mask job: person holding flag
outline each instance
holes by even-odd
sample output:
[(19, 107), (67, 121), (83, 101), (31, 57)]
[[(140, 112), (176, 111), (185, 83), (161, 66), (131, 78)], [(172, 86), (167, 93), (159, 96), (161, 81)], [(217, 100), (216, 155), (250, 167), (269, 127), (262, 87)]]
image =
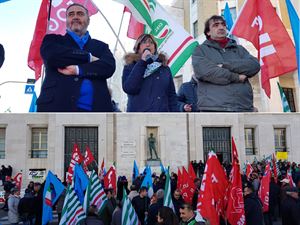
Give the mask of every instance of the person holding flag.
[(208, 19), (205, 23), (204, 33), (207, 40), (201, 45), (196, 48), (192, 56), (192, 64), (194, 71), (194, 76), (198, 83), (198, 92), (197, 90), (198, 106), (199, 110), (203, 112), (250, 112), (254, 111), (253, 100), (253, 93), (251, 85), (248, 79), (254, 76), (259, 72), (260, 68), (258, 60), (254, 57), (244, 48), (236, 43), (236, 41), (227, 37), (226, 22), (223, 17), (214, 15)]
[(44, 63), (46, 71), (46, 75), (41, 89), (41, 93), (37, 101), (37, 112), (112, 112), (112, 108), (111, 97), (108, 89), (106, 80), (112, 76), (115, 70), (115, 60), (109, 49), (108, 45), (102, 42), (91, 38), (87, 30), (90, 20), (87, 8), (79, 4), (75, 3), (68, 6), (66, 13), (66, 18), (67, 32), (64, 36), (53, 34), (49, 34), (44, 37), (40, 50)]
[(174, 112), (178, 111), (177, 100), (172, 74), (169, 67), (167, 65), (167, 57), (163, 53), (159, 53), (157, 47), (157, 43), (151, 34), (142, 34), (137, 40), (134, 46), (134, 53), (130, 53), (124, 56), (126, 65), (124, 66), (122, 80), (122, 85), (124, 92), (128, 94), (127, 112)]

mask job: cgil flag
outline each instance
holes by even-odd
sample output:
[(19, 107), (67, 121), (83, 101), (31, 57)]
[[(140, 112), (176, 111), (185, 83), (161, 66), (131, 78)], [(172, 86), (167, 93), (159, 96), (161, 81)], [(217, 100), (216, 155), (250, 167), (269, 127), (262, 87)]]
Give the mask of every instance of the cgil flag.
[(83, 162), (84, 168), (86, 172), (88, 169), (88, 165), (95, 161), (94, 157), (89, 147), (90, 146), (86, 146), (85, 156)]
[(116, 170), (114, 166), (111, 166), (109, 170), (107, 172), (104, 178), (104, 184), (105, 188), (110, 188), (114, 189), (115, 193), (116, 191)]
[(287, 99), (283, 90), (278, 81), (277, 83), (279, 90), (281, 98), (282, 104), (283, 112), (291, 112), (288, 101), (287, 100)]
[(192, 204), (192, 201), (195, 190), (195, 186), (194, 181), (186, 170), (185, 167), (182, 167), (182, 171), (180, 180), (181, 184), (181, 190), (182, 196), (185, 202)]
[(48, 223), (53, 220), (53, 217), (52, 208), (64, 189), (63, 185), (51, 171), (48, 171), (44, 188), (43, 195), (43, 202), (42, 221), (42, 225), (44, 225)]
[(123, 202), (122, 211), (122, 215), (121, 224), (124, 225), (139, 225), (140, 223), (138, 219), (138, 217), (131, 203), (131, 202), (128, 197), (125, 189), (123, 189), (123, 195), (122, 204)]
[(168, 170), (166, 174), (166, 179), (164, 193), (164, 198), (163, 205), (170, 208), (175, 212), (174, 206), (172, 200), (171, 184), (170, 179), (170, 175)]
[(105, 193), (101, 183), (98, 176), (97, 177), (97, 173), (93, 170), (91, 175), (89, 179), (89, 183), (87, 188), (86, 191), (84, 201), (84, 207), (83, 207), (86, 213), (87, 214), (88, 214), (88, 210), (91, 205), (95, 205), (97, 208), (98, 214), (100, 215), (106, 205), (107, 201), (107, 197)]
[(269, 210), (269, 196), (270, 188), (271, 172), (270, 163), (268, 163), (265, 169), (265, 171), (263, 177), (262, 176), (260, 187), (258, 193), (259, 198), (260, 198), (263, 205), (263, 212), (268, 212)]
[(284, 26), (273, 7), (270, 0), (246, 0), (242, 9), (231, 31), (232, 34), (236, 36), (241, 37), (253, 43), (254, 47), (258, 50), (258, 57), (260, 61), (261, 69), (261, 81), (262, 87), (269, 98), (271, 94), (270, 79), (293, 71), (297, 69), (296, 60), (296, 51), (291, 39)]
[(14, 176), (13, 180), (15, 183), (16, 187), (20, 190), (21, 190), (22, 184), (22, 173), (20, 172), (18, 173)]
[(70, 186), (69, 184), (64, 202), (61, 219), (59, 225), (76, 225), (81, 223), (86, 217), (86, 215), (75, 191), (74, 188), (74, 184), (73, 182)]
[(149, 33), (153, 35), (158, 45), (158, 51), (165, 52), (169, 57), (168, 65), (170, 68), (174, 77), (180, 69), (192, 54), (194, 50), (198, 45), (198, 42), (192, 38), (190, 34), (170, 16), (168, 14), (160, 4), (155, 0), (131, 1), (133, 0), (114, 0), (128, 7), (135, 18), (146, 26), (146, 32), (144, 33)]
[(81, 153), (77, 144), (76, 143), (73, 145), (73, 149), (70, 163), (68, 170), (67, 177), (67, 181), (68, 183), (72, 183), (72, 180), (74, 172), (74, 167), (76, 163), (80, 164), (84, 159), (84, 158)]

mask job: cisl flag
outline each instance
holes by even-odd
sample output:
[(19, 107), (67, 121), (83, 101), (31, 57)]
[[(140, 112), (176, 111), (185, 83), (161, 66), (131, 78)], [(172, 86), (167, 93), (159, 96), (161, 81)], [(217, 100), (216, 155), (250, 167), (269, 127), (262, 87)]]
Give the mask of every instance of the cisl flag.
[(267, 96), (270, 97), (271, 92), (269, 80), (272, 78), (291, 72), (297, 69), (295, 48), (292, 41), (283, 24), (276, 13), (274, 8), (269, 0), (246, 0), (245, 4), (240, 13), (236, 22), (231, 31), (232, 34), (236, 36), (241, 37), (253, 43), (253, 44), (258, 51), (258, 57), (260, 61), (261, 69), (261, 78), (262, 86)]
[(195, 48), (199, 43), (193, 39), (189, 33), (185, 31), (183, 27), (176, 22), (163, 8), (156, 0), (114, 0), (123, 4), (128, 8), (129, 8), (136, 20), (146, 25), (146, 33), (149, 33), (153, 35), (158, 45), (158, 50), (165, 53), (169, 56), (168, 66), (169, 66), (174, 77), (176, 74), (192, 54)]

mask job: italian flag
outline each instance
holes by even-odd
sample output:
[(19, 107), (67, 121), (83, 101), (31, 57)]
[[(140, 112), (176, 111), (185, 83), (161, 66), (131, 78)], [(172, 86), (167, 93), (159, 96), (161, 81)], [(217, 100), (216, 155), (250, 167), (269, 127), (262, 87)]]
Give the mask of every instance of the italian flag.
[(156, 0), (114, 0), (128, 7), (133, 15), (138, 21), (146, 26), (146, 33), (152, 34), (155, 38), (158, 45), (158, 51), (166, 53), (169, 58), (168, 64), (174, 77), (176, 74), (189, 58), (192, 54), (194, 50), (198, 45), (198, 42), (179, 24), (172, 18)]
[(50, 185), (49, 188), (47, 190), (45, 197), (45, 204), (51, 207), (52, 205), (51, 190)]

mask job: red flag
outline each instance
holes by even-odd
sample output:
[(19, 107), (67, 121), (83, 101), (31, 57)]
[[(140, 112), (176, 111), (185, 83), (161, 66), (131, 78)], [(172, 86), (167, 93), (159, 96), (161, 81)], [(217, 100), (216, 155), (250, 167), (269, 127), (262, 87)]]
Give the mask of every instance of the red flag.
[(128, 12), (131, 14), (127, 32), (127, 37), (131, 38), (136, 40), (140, 35), (144, 33), (145, 27), (145, 25), (144, 24), (137, 21), (133, 16), (130, 10), (126, 7), (124, 7), (124, 9), (123, 13)]
[[(49, 0), (43, 0), (41, 4), (32, 41), (30, 46), (28, 58), (28, 65), (31, 69), (35, 71), (35, 79), (38, 80), (41, 75), (41, 68), (43, 63), (42, 59), (40, 55), (40, 47), (43, 39), (46, 33), (65, 34), (66, 30), (66, 9), (70, 3), (69, 4), (69, 0), (52, 1), (51, 8), (51, 12), (49, 24), (47, 29), (48, 20)], [(91, 0), (73, 0), (73, 3), (78, 3), (84, 5), (88, 9), (90, 17), (98, 12), (98, 9)]]
[(112, 166), (107, 172), (104, 178), (104, 184), (105, 188), (113, 188), (116, 193), (116, 171), (114, 166)]
[(200, 192), (198, 196), (198, 200), (197, 209), (204, 218), (208, 219), (211, 225), (219, 225), (219, 216), (224, 215), (225, 207), (224, 199), (224, 195), (228, 186), (228, 182), (223, 168), (220, 163), (215, 153), (210, 152), (206, 164), (202, 182), (201, 185)]
[(233, 136), (232, 138), (232, 162), (234, 163), (235, 162), (239, 163), (238, 154), (235, 142)]
[(47, 30), (47, 19), (48, 15), (49, 1), (47, 0), (43, 0), (41, 4), (37, 20), (35, 29), (31, 43), (28, 56), (28, 65), (31, 69), (35, 71), (35, 78), (37, 81), (40, 77), (41, 75), (41, 70), (43, 62), (40, 53), (40, 47)]
[(182, 178), (181, 177), (182, 186), (181, 190), (182, 196), (185, 202), (187, 203), (192, 204), (192, 201), (195, 190), (195, 186), (193, 181), (186, 170), (185, 167), (183, 167)]
[(74, 172), (74, 167), (76, 163), (80, 164), (84, 159), (84, 158), (81, 153), (77, 144), (75, 144), (74, 143), (73, 148), (70, 164), (68, 169), (67, 178), (67, 182), (70, 183), (72, 182), (72, 180)]
[(247, 161), (246, 171), (246, 175), (248, 180), (250, 180), (250, 177), (253, 171), (253, 169), (250, 163), (248, 162)]
[(192, 163), (191, 161), (188, 168), (188, 172), (190, 177), (194, 182), (195, 177), (196, 179), (197, 177), (193, 168)]
[(268, 212), (269, 210), (269, 192), (270, 186), (271, 174), (270, 163), (268, 163), (265, 169), (264, 175), (263, 176), (261, 180), (261, 184), (259, 190), (258, 195), (261, 200), (263, 204), (263, 212)]
[(177, 175), (178, 173), (177, 182), (177, 189), (180, 189), (181, 191), (182, 187), (182, 174), (179, 167), (178, 166), (178, 171)]
[(18, 173), (17, 173), (13, 179), (14, 182), (15, 180), (15, 184), (18, 189), (21, 190), (22, 182), (22, 173), (20, 172)]
[(85, 157), (83, 163), (84, 163), (84, 167), (87, 171), (87, 166), (94, 161), (95, 161), (95, 160), (92, 153), (91, 152), (89, 147), (87, 146), (86, 145)]
[[(233, 166), (231, 171), (229, 187), (228, 186), (227, 198), (227, 202), (226, 217), (231, 225), (242, 225), (246, 224), (245, 218), (244, 203), (242, 187), (242, 181), (240, 171), (240, 167), (238, 163), (238, 156), (236, 146), (234, 142), (234, 139), (232, 137), (232, 151), (234, 155), (235, 159), (234, 161), (233, 159)], [(247, 166), (248, 169), (248, 164)]]
[(232, 31), (232, 34), (245, 39), (253, 43), (253, 44), (258, 51), (258, 58), (260, 59), (261, 69), (261, 75), (262, 87), (265, 91), (266, 94), (269, 98), (271, 93), (269, 79), (291, 72), (297, 69), (295, 48), (292, 41), (283, 24), (276, 13), (274, 8), (269, 0), (247, 0), (238, 18)]

